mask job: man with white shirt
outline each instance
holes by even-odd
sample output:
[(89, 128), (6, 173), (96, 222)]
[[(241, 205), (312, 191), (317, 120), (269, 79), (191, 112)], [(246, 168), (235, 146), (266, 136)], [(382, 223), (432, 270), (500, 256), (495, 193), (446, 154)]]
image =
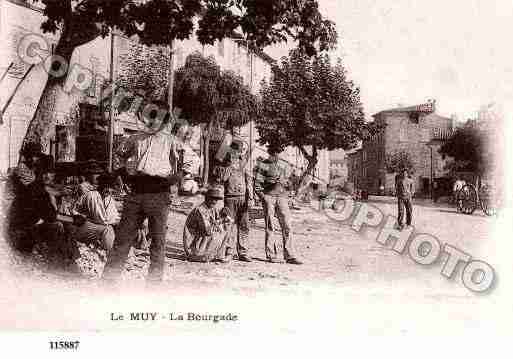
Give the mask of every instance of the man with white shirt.
[(108, 252), (112, 249), (115, 237), (113, 225), (119, 222), (120, 216), (115, 205), (115, 201), (111, 194), (112, 190), (115, 186), (116, 180), (114, 176), (107, 174), (103, 174), (98, 179), (98, 189), (88, 191), (81, 196), (75, 205), (74, 210), (75, 215), (74, 218), (77, 225), (77, 229), (74, 235), (74, 240), (84, 243), (97, 243)]

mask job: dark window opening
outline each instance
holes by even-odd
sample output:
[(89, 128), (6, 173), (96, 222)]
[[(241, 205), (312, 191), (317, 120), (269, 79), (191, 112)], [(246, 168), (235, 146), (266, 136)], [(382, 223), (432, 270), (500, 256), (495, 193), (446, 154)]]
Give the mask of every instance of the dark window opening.
[(409, 116), (411, 121), (412, 122), (416, 124), (420, 123), (419, 122), (419, 113), (417, 112), (411, 112)]

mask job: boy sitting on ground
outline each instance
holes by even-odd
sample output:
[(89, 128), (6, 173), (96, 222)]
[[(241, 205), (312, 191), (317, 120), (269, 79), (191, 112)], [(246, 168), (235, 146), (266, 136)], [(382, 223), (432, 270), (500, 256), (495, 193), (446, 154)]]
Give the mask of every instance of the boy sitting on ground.
[(230, 227), (232, 220), (227, 210), (217, 210), (216, 204), (224, 199), (224, 188), (217, 186), (209, 189), (205, 196), (205, 201), (197, 207), (193, 209), (186, 219), (183, 237), (183, 243), (186, 256), (189, 261), (200, 262), (209, 262), (214, 261), (227, 262), (226, 251), (229, 239)]
[(113, 225), (119, 222), (120, 216), (118, 211), (115, 205), (115, 201), (112, 195), (113, 188), (116, 186), (116, 177), (109, 174), (103, 174), (98, 177), (98, 186), (97, 190), (91, 190), (83, 194), (79, 199), (75, 205), (74, 212), (74, 222), (77, 227), (74, 235), (74, 239), (79, 242), (87, 244), (95, 243), (108, 252), (112, 249), (115, 236)]

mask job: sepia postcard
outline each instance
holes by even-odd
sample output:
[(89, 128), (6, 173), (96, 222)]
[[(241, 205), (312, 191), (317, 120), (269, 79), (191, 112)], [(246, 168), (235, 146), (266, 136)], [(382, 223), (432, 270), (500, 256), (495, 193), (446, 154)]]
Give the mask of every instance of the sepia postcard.
[[(512, 149), (506, 133), (512, 133), (513, 87), (513, 50), (505, 40), (513, 31), (512, 1), (240, 0), (0, 0), (0, 345), (10, 357), (111, 354), (136, 358), (142, 355), (235, 356), (433, 356), (490, 356), (485, 346), (510, 335), (512, 251)], [(460, 346), (452, 338), (465, 338)]]

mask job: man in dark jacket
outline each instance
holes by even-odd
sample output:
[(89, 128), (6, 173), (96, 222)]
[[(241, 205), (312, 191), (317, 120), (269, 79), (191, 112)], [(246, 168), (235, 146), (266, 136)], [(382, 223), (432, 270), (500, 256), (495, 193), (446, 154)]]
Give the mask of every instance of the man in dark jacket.
[(28, 189), (30, 193), (32, 206), (32, 210), (25, 215), (32, 224), (31, 230), (36, 242), (47, 244), (50, 264), (58, 268), (67, 268), (74, 265), (74, 261), (80, 256), (76, 244), (67, 234), (62, 223), (57, 220), (57, 197), (62, 193), (53, 187), (54, 171), (53, 158), (47, 155), (43, 155), (36, 169), (36, 179), (30, 184)]
[(411, 227), (412, 219), (412, 199), (414, 192), (414, 184), (412, 179), (408, 175), (408, 170), (405, 169), (395, 176), (395, 184), (396, 194), (398, 201), (398, 226), (400, 230), (404, 228), (403, 220), (404, 214), (404, 210), (406, 210), (406, 225)]

